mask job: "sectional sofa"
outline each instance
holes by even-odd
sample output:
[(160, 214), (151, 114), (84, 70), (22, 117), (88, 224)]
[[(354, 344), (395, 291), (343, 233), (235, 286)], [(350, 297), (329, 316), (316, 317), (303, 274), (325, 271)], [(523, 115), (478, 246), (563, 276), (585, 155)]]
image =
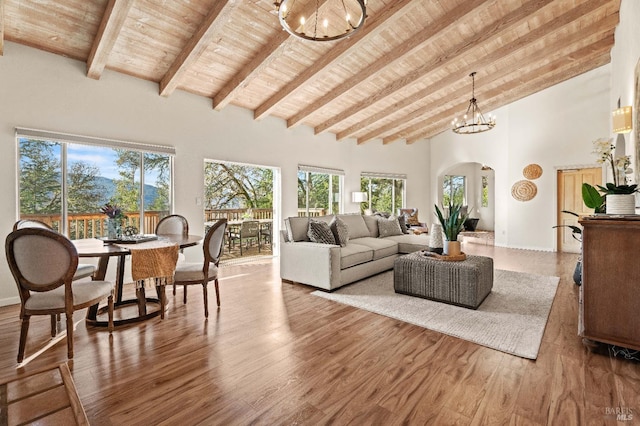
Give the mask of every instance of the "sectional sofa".
[[(344, 245), (313, 242), (309, 236), (309, 217), (290, 217), (285, 220), (285, 230), (281, 231), (280, 264), (280, 275), (283, 280), (305, 284), (326, 290), (331, 290), (393, 268), (394, 260), (401, 255), (428, 248), (428, 237), (426, 233), (418, 235), (408, 233), (399, 225), (399, 233), (387, 221), (399, 221), (393, 217), (389, 219), (357, 214), (337, 215), (339, 222), (344, 224), (348, 230), (348, 241)], [(316, 221), (323, 221), (328, 224), (336, 221), (333, 215), (310, 219)]]

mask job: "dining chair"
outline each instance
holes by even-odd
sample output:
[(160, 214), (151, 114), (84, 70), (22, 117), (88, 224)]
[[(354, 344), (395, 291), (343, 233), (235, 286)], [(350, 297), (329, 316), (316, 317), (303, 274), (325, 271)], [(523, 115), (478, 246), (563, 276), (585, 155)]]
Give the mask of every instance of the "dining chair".
[(205, 317), (208, 318), (208, 295), (207, 286), (210, 281), (214, 281), (215, 286), (217, 306), (220, 306), (218, 275), (218, 267), (224, 243), (224, 238), (227, 225), (227, 219), (219, 219), (210, 227), (205, 236), (203, 244), (204, 258), (203, 263), (195, 262), (188, 262), (178, 263), (175, 270), (174, 281), (175, 285), (184, 285), (183, 302), (186, 303), (187, 299), (187, 285), (200, 284), (203, 288)]
[(67, 345), (68, 358), (73, 358), (73, 312), (96, 304), (108, 297), (109, 332), (113, 332), (114, 283), (107, 281), (72, 281), (78, 265), (78, 254), (74, 245), (68, 238), (52, 230), (41, 228), (25, 228), (14, 231), (7, 236), (5, 246), (7, 261), (18, 288), (21, 302), (20, 316), (21, 320), (21, 332), (17, 360), (19, 364), (23, 361), (30, 318), (33, 315), (51, 315), (51, 337), (55, 337), (57, 331), (55, 316), (64, 312), (66, 318)]
[(258, 246), (258, 252), (260, 252), (261, 246), (260, 223), (256, 220), (244, 220), (238, 229), (230, 233), (229, 238), (229, 242), (230, 248), (235, 241), (239, 241), (240, 249), (240, 256), (242, 256), (242, 243), (244, 239), (247, 243), (247, 249), (249, 241), (253, 240), (253, 239), (257, 240)]
[(185, 236), (188, 235), (189, 229), (188, 222), (186, 218), (182, 215), (172, 214), (174, 215), (169, 215), (161, 219), (158, 223), (155, 230), (155, 235), (172, 234), (181, 234)]
[[(31, 219), (23, 219), (17, 221), (14, 225), (13, 230), (28, 228), (38, 228), (52, 230), (54, 229), (46, 223), (37, 220)], [(83, 278), (90, 277), (93, 275), (96, 269), (95, 265), (91, 264), (80, 263), (73, 278), (74, 280), (78, 280)]]
[[(180, 235), (187, 236), (189, 231), (188, 221), (184, 216), (176, 214), (172, 214), (161, 219), (156, 226), (155, 234), (160, 236), (165, 235)], [(178, 255), (178, 262), (185, 262), (185, 256), (181, 248)], [(174, 282), (173, 287), (173, 295), (176, 295), (176, 286)]]

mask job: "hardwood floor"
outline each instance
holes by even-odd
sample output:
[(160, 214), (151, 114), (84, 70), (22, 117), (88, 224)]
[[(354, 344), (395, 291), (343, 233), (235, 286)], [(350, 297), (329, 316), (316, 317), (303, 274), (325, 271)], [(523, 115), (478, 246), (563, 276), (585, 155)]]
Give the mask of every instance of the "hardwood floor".
[[(254, 424), (439, 424), (577, 424), (616, 424), (615, 409), (631, 410), (632, 420), (622, 424), (636, 424), (640, 416), (640, 363), (614, 358), (605, 351), (593, 354), (583, 347), (577, 334), (577, 310), (578, 290), (571, 278), (577, 255), (508, 249), (464, 243), (465, 253), (493, 256), (496, 268), (557, 276), (561, 278), (537, 361), (530, 361), (392, 319), (309, 295), (311, 287), (280, 282), (277, 259), (257, 264), (224, 265), (220, 285), (222, 307), (216, 311), (214, 298), (208, 321), (204, 320), (201, 291), (193, 286), (185, 306), (180, 289), (175, 297), (168, 292), (168, 310), (164, 320), (156, 318), (109, 333), (85, 326), (81, 313), (76, 313), (75, 356), (69, 365), (81, 400), (92, 425), (211, 424), (237, 425)], [(0, 307), (0, 382), (50, 368), (66, 360), (66, 346), (63, 339), (21, 369), (15, 369), (19, 332), (18, 308)], [(49, 318), (33, 317), (25, 354), (30, 355), (48, 343)]]

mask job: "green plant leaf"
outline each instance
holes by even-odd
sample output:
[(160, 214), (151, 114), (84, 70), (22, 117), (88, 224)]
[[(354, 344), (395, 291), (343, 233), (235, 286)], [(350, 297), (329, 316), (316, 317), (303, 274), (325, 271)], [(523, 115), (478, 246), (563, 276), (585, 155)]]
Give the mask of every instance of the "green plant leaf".
[[(587, 183), (582, 183), (582, 194), (583, 200), (585, 204), (588, 208), (592, 208), (596, 210), (601, 207), (604, 203), (604, 198), (595, 187)], [(606, 191), (606, 189), (598, 185), (599, 188)]]

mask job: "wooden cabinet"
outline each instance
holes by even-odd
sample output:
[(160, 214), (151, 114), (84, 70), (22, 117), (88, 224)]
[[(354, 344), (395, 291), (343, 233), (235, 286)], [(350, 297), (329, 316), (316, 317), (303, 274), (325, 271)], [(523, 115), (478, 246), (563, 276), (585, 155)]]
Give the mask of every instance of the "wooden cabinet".
[(580, 310), (579, 333), (585, 340), (586, 345), (594, 341), (612, 344), (640, 351), (640, 216), (613, 217), (609, 216), (589, 216), (581, 218), (580, 223), (583, 227), (582, 285), (580, 291)]

